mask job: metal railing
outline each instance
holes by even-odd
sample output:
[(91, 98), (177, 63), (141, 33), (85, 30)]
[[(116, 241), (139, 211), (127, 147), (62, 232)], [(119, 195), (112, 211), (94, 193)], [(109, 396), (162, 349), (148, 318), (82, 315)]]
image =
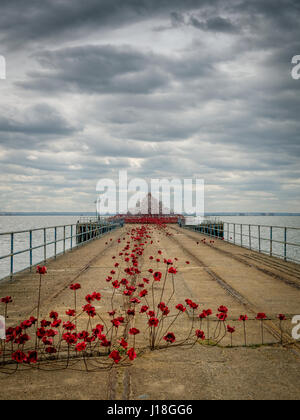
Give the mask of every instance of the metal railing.
[[(76, 248), (102, 236), (107, 233), (119, 227), (120, 223), (103, 225), (99, 223), (93, 223), (91, 224), (86, 224), (86, 228), (78, 232), (77, 228), (78, 224), (73, 224), (63, 225), (10, 232), (0, 232), (0, 240), (1, 248), (8, 248), (8, 253), (0, 256), (0, 263), (5, 260), (9, 260), (9, 268), (8, 272), (2, 271), (6, 274), (2, 276), (0, 270), (0, 280), (8, 276), (12, 279), (14, 274), (27, 269), (31, 270), (33, 266), (41, 263), (45, 263), (48, 258), (55, 258), (59, 255), (64, 254), (67, 250), (71, 251)], [(17, 271), (15, 271), (15, 261), (17, 256), (22, 256), (22, 261), (19, 262)], [(28, 246), (24, 247), (27, 242)]]
[(238, 246), (283, 259), (285, 261), (290, 261), (300, 263), (300, 228), (296, 227), (290, 227), (263, 225), (245, 224), (229, 222), (220, 222), (216, 224), (203, 224), (195, 226), (185, 226), (186, 228), (194, 230), (214, 238), (222, 238), (227, 241)]

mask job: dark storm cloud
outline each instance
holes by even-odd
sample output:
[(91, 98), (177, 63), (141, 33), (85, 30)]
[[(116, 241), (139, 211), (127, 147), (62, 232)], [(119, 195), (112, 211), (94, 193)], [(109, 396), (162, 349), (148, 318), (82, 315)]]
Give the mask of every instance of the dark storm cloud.
[(153, 54), (140, 52), (128, 46), (118, 47), (109, 45), (97, 46), (92, 46), (88, 45), (84, 47), (78, 47), (63, 49), (55, 51), (45, 51), (36, 55), (36, 58), (43, 68), (42, 72), (31, 72), (29, 75), (29, 80), (18, 84), (28, 89), (32, 89), (44, 91), (53, 91), (68, 92), (76, 91), (92, 93), (122, 93), (145, 94), (163, 86), (168, 84), (168, 76), (166, 72), (159, 64)]
[(44, 0), (41, 4), (40, 0), (29, 0), (25, 2), (21, 0), (1, 1), (0, 27), (2, 34), (1, 38), (4, 43), (18, 45), (29, 42), (39, 42), (46, 38), (68, 37), (81, 36), (83, 31), (92, 31), (96, 29), (116, 28), (128, 24), (134, 23), (163, 15), (168, 15), (175, 10), (187, 10), (214, 4), (219, 1), (204, 0), (112, 0), (72, 0)]
[(45, 142), (58, 136), (67, 136), (81, 130), (79, 127), (74, 124), (69, 123), (56, 109), (49, 105), (44, 103), (41, 103), (27, 108), (22, 111), (11, 109), (10, 115), (5, 115), (5, 111), (2, 110), (2, 114), (0, 117), (0, 146), (5, 146), (11, 149), (34, 148), (41, 146), (45, 147)]

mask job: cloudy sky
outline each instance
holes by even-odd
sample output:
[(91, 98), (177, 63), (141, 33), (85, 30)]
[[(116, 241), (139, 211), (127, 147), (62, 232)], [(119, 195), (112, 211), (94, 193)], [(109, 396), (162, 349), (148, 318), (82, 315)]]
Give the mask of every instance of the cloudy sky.
[(203, 178), (205, 182), (205, 211), (300, 211), (300, 81), (291, 77), (292, 57), (300, 53), (300, 4), (298, 0), (263, 1), (259, 0), (87, 0), (1, 0), (0, 23), (0, 54), (6, 59), (6, 79), (0, 82), (0, 211), (93, 211), (97, 181), (101, 178), (117, 178), (119, 169), (128, 170), (128, 177), (159, 178)]

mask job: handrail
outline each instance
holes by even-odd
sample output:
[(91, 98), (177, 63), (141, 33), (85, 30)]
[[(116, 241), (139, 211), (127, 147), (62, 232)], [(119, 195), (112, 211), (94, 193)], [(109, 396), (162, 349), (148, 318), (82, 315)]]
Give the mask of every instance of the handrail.
[[(194, 230), (214, 238), (221, 238), (226, 241), (235, 245), (269, 255), (278, 257), (286, 261), (290, 261), (300, 263), (300, 228), (298, 227), (250, 224), (230, 222), (219, 222), (215, 224), (205, 223), (198, 225), (183, 226), (183, 227)], [(299, 243), (295, 242), (295, 238), (288, 239), (288, 235), (289, 231), (298, 232)], [(268, 237), (261, 236), (265, 234), (264, 230), (267, 230)], [(253, 228), (257, 228), (257, 233), (253, 232)], [(282, 246), (282, 252), (277, 248)]]
[[(29, 254), (29, 264), (21, 270), (30, 269), (35, 265), (46, 262), (47, 258), (55, 258), (59, 255), (63, 254), (68, 250), (72, 250), (102, 236), (107, 233), (121, 226), (121, 223), (110, 224), (106, 224), (91, 222), (83, 225), (86, 228), (78, 233), (77, 226), (83, 226), (77, 223), (71, 224), (43, 227), (17, 231), (9, 232), (0, 232), (0, 240), (5, 236), (10, 237), (10, 252), (0, 256), (0, 261), (7, 259), (10, 259), (10, 266), (8, 276), (12, 279), (14, 275), (20, 271), (14, 271), (15, 256), (27, 253)], [(17, 250), (15, 248), (15, 236), (21, 234), (28, 234), (28, 247)], [(42, 248), (44, 251), (43, 260), (33, 262), (33, 251)], [(42, 242), (37, 244), (33, 244), (33, 233), (38, 231), (42, 233), (39, 236), (38, 240), (42, 239)], [(51, 255), (47, 254), (47, 247), (52, 245), (54, 245), (54, 250)], [(62, 252), (57, 253), (57, 244), (62, 242)], [(53, 238), (46, 238), (49, 232), (52, 234)], [(59, 229), (62, 229), (62, 233), (58, 238)], [(69, 246), (66, 244), (69, 240)], [(76, 244), (73, 243), (75, 238)]]

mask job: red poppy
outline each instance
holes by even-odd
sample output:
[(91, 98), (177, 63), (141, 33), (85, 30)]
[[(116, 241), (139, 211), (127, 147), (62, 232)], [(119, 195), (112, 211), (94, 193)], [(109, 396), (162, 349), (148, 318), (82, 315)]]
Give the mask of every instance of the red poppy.
[(198, 338), (199, 338), (203, 340), (205, 340), (205, 336), (204, 332), (200, 330), (196, 330), (195, 334), (197, 337)]
[(69, 345), (72, 344), (76, 344), (77, 340), (77, 336), (76, 334), (72, 334), (68, 332), (69, 333), (64, 333), (62, 336), (63, 340), (65, 340)]
[(230, 327), (232, 326), (227, 325), (227, 331), (232, 334), (233, 333), (235, 332), (235, 327)]
[(29, 351), (27, 356), (26, 359), (28, 363), (37, 363), (37, 359), (38, 355), (36, 351)]
[(69, 317), (74, 317), (76, 313), (75, 310), (71, 309), (67, 310), (69, 311), (66, 311), (66, 315), (71, 316)]
[(128, 356), (131, 361), (133, 361), (137, 356), (135, 352), (134, 348), (130, 348), (127, 353)]
[(128, 347), (128, 343), (123, 339), (125, 338), (121, 338), (121, 340), (119, 342), (121, 346), (125, 349)]
[(166, 342), (173, 343), (175, 342), (175, 336), (173, 332), (168, 332), (163, 338)]
[(144, 313), (150, 308), (148, 306), (144, 305), (143, 305), (140, 310), (140, 313)]
[(115, 310), (108, 312), (109, 316), (114, 316), (116, 312)]
[(109, 358), (113, 359), (113, 360), (116, 364), (120, 362), (121, 358), (119, 351), (115, 350), (114, 350), (110, 353)]
[(239, 320), (240, 321), (244, 321), (244, 322), (248, 320), (248, 316), (246, 315), (240, 315)]
[(131, 303), (135, 304), (139, 304), (141, 301), (137, 298), (133, 297), (135, 298), (131, 298), (130, 301)]
[(76, 345), (75, 347), (76, 351), (80, 351), (78, 352), (85, 350), (86, 346), (86, 342), (81, 342), (77, 344)]
[(148, 325), (152, 327), (153, 325), (153, 327), (157, 327), (157, 326), (159, 322), (159, 320), (157, 318), (153, 317), (151, 317), (148, 322)]
[(45, 336), (46, 332), (47, 331), (43, 328), (38, 328), (36, 333), (37, 337), (41, 339), (41, 338)]
[(25, 330), (26, 329), (31, 327), (32, 326), (32, 322), (30, 320), (27, 320), (23, 321), (20, 325), (21, 328)]
[(168, 273), (172, 274), (176, 274), (177, 272), (177, 271), (174, 267), (170, 267), (168, 271)]
[(164, 302), (160, 302), (157, 307), (162, 311), (164, 310), (165, 306), (166, 306)]
[(136, 315), (135, 314), (135, 310), (133, 309), (128, 309), (127, 311), (127, 315), (132, 316)]
[(56, 328), (58, 328), (60, 325), (62, 321), (60, 320), (62, 319), (57, 319), (55, 320), (51, 323), (51, 327)]
[(84, 306), (83, 305), (83, 309), (89, 316), (93, 317), (96, 316), (96, 312), (95, 307), (91, 306), (93, 305), (88, 304)]
[(63, 323), (63, 328), (67, 330), (67, 331), (71, 331), (75, 329), (77, 327), (74, 324), (69, 321)]
[(47, 327), (51, 325), (51, 322), (46, 320), (43, 320), (40, 322), (42, 328), (43, 327)]
[(52, 345), (53, 343), (53, 339), (51, 338), (46, 337), (48, 336), (44, 336), (42, 339), (43, 344), (46, 345)]
[(120, 286), (120, 282), (119, 284), (118, 280), (116, 280), (112, 282), (112, 286), (116, 289), (118, 289)]
[(82, 286), (78, 283), (74, 283), (76, 284), (71, 284), (69, 288), (72, 290), (75, 290), (73, 291), (80, 289), (81, 287)]
[(86, 340), (88, 338), (89, 334), (89, 332), (84, 330), (77, 334), (78, 339), (82, 340)]
[(221, 321), (225, 321), (227, 319), (228, 315), (226, 313), (220, 312), (222, 313), (217, 314), (218, 319)]
[(14, 360), (18, 363), (24, 363), (22, 362), (26, 361), (26, 354), (19, 350), (18, 350), (12, 354), (12, 360)]
[(264, 313), (258, 313), (256, 317), (257, 320), (263, 320), (267, 318), (266, 314)]
[(154, 280), (156, 281), (160, 281), (162, 276), (162, 273), (160, 272), (155, 272), (153, 275)]
[(51, 311), (49, 315), (49, 318), (54, 319), (54, 320), (58, 318), (58, 313), (54, 311)]
[(283, 314), (279, 314), (278, 316), (279, 320), (284, 321), (282, 320), (286, 320), (286, 316)]
[(49, 347), (45, 348), (45, 351), (50, 354), (53, 354), (57, 352), (56, 348), (54, 347)]
[(218, 309), (219, 312), (226, 313), (228, 312), (228, 308), (225, 306), (221, 305)]
[(47, 268), (44, 266), (39, 266), (38, 264), (36, 272), (40, 274), (41, 275), (43, 275), (47, 273)]
[(140, 333), (140, 329), (139, 331), (138, 329), (134, 327), (129, 330), (129, 334), (134, 335), (136, 335)]
[(92, 295), (93, 299), (98, 300), (96, 301), (100, 301), (101, 297), (101, 294), (98, 292), (93, 292)]
[(176, 304), (176, 309), (182, 312), (185, 312), (186, 310), (186, 306), (185, 308), (182, 304), (178, 304), (177, 306)]
[(55, 337), (58, 333), (56, 330), (50, 329), (46, 331), (47, 338), (48, 337)]
[(112, 320), (111, 321), (114, 327), (118, 328), (121, 323), (120, 322), (117, 318)]
[(7, 296), (2, 298), (1, 297), (1, 302), (7, 304), (12, 302), (12, 300), (11, 296)]

